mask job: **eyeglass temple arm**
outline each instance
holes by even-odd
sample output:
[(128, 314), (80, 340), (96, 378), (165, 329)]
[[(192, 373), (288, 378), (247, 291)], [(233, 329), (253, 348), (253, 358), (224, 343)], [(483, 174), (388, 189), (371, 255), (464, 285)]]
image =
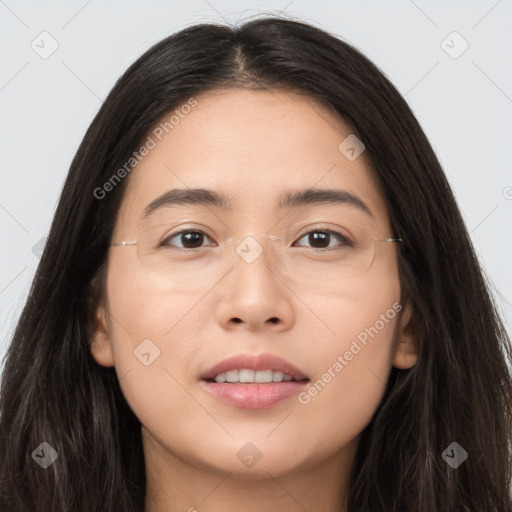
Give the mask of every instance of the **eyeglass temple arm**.
[(122, 246), (131, 245), (135, 245), (138, 243), (135, 241), (121, 241), (119, 242), (113, 242), (109, 245), (112, 246)]
[(401, 237), (400, 239), (399, 237), (397, 238), (376, 238), (374, 239), (378, 241), (389, 242), (401, 242), (403, 241)]

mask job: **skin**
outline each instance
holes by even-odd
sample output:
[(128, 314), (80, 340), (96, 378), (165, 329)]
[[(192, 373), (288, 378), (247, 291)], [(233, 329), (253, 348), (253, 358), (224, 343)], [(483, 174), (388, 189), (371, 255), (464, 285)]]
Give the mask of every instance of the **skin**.
[[(105, 303), (98, 305), (92, 348), (93, 357), (102, 366), (115, 366), (125, 398), (141, 422), (147, 475), (146, 511), (314, 511), (329, 512), (345, 510), (348, 481), (360, 435), (381, 402), (391, 367), (406, 369), (417, 363), (417, 347), (412, 306), (407, 303), (327, 385), (305, 405), (294, 395), (267, 409), (252, 410), (226, 405), (204, 391), (199, 382), (199, 374), (224, 358), (240, 353), (273, 353), (297, 366), (315, 383), (347, 351), (358, 334), (376, 323), (402, 297), (397, 265), (397, 243), (383, 243), (369, 272), (341, 287), (317, 286), (296, 276), (271, 271), (273, 259), (265, 252), (250, 265), (241, 260), (212, 287), (194, 281), (190, 286), (176, 285), (149, 272), (141, 263), (135, 247), (112, 247), (109, 253)], [(352, 132), (349, 126), (312, 99), (288, 92), (229, 89), (196, 96), (198, 104), (133, 170), (116, 220), (112, 241), (137, 240), (137, 220), (146, 206), (163, 192), (175, 188), (206, 188), (222, 192), (233, 198), (233, 212), (208, 207), (176, 209), (177, 225), (206, 226), (213, 239), (254, 233), (264, 246), (260, 233), (284, 233), (292, 243), (316, 221), (333, 230), (339, 224), (335, 206), (318, 205), (281, 210), (276, 206), (281, 192), (313, 187), (344, 189), (361, 197), (374, 214), (373, 225), (379, 237), (393, 236), (384, 199), (365, 153), (351, 162), (337, 147)], [(150, 339), (160, 349), (160, 355), (147, 367), (132, 352), (145, 339)], [(249, 469), (236, 455), (249, 441), (258, 448), (262, 457)]]

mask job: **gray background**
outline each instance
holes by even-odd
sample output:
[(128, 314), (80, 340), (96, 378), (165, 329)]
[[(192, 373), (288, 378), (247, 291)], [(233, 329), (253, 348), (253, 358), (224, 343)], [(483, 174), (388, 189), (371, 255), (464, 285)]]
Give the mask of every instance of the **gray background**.
[(195, 22), (221, 21), (234, 22), (261, 12), (280, 12), (322, 26), (360, 49), (382, 69), (410, 104), (431, 142), (452, 185), (481, 262), (494, 286), (495, 298), (510, 330), (512, 323), (512, 248), (510, 222), (512, 218), (511, 128), (512, 108), (512, 74), (510, 66), (512, 49), (512, 0), (470, 1), (321, 1), (288, 0), (268, 2), (207, 0), (189, 1), (102, 2), (98, 0), (47, 2), (0, 0), (0, 135), (1, 153), (0, 176), (0, 225), (2, 240), (0, 255), (0, 358), (4, 353), (27, 294), (39, 260), (38, 249), (46, 236), (68, 167), (86, 129), (111, 87), (127, 66), (154, 43), (185, 26)]

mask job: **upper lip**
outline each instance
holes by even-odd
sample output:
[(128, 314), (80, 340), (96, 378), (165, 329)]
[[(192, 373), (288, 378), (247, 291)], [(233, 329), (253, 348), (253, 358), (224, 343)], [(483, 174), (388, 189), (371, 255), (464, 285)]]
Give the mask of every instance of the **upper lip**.
[(221, 361), (202, 373), (201, 380), (214, 379), (218, 374), (237, 369), (268, 370), (280, 371), (291, 376), (296, 380), (303, 380), (308, 378), (306, 375), (289, 362), (277, 356), (267, 353), (257, 354), (259, 355), (247, 354), (239, 354), (228, 358)]

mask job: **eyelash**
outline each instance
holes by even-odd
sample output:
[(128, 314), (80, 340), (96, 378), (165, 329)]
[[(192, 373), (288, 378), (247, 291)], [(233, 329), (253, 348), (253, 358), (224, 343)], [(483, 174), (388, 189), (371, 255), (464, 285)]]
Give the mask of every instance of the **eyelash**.
[[(316, 252), (322, 252), (337, 251), (342, 250), (346, 247), (351, 247), (354, 245), (347, 237), (336, 231), (328, 229), (322, 229), (318, 228), (310, 231), (302, 235), (298, 240), (300, 240), (312, 233), (319, 232), (323, 233), (327, 233), (334, 236), (344, 244), (341, 248), (326, 248), (320, 249), (310, 248)], [(174, 238), (187, 233), (201, 233), (205, 235), (210, 238), (208, 234), (201, 230), (197, 229), (186, 229), (170, 235), (160, 242), (160, 246), (169, 247), (168, 242)], [(189, 249), (182, 247), (176, 247), (180, 249), (187, 251), (195, 251), (204, 247), (193, 248), (195, 249)]]

